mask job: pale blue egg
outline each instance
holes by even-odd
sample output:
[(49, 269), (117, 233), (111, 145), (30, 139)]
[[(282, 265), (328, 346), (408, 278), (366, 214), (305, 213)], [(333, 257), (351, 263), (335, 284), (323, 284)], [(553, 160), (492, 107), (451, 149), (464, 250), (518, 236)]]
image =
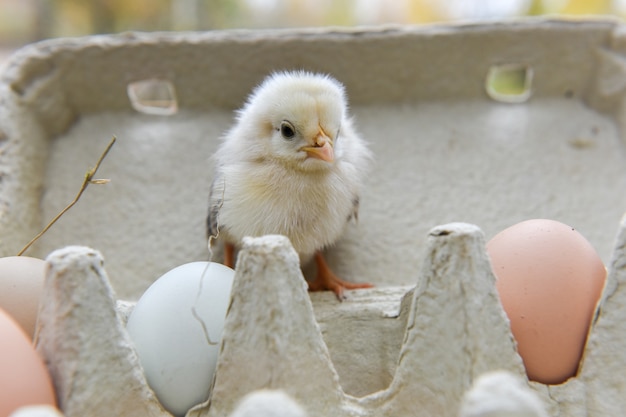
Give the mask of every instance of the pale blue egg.
[(205, 262), (193, 262), (176, 267), (166, 273), (151, 285), (138, 301), (128, 320), (127, 329), (133, 341), (148, 383), (165, 409), (177, 416), (184, 416), (190, 408), (207, 400), (216, 367), (220, 342), (234, 276), (233, 270), (221, 264)]

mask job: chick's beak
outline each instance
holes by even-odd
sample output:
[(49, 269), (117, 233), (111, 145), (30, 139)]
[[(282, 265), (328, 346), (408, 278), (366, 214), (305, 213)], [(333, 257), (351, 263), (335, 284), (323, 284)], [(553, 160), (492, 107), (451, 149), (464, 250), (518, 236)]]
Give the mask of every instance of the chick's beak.
[(311, 146), (306, 146), (300, 149), (306, 152), (308, 157), (319, 159), (326, 162), (334, 162), (334, 153), (332, 140), (320, 129)]

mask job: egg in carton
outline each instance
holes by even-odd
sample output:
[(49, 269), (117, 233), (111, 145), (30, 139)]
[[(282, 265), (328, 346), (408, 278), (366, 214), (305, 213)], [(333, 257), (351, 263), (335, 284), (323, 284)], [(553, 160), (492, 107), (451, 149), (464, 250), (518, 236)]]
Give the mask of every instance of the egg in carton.
[[(474, 225), (456, 223), (437, 227), (430, 231), (424, 265), (419, 275), (417, 286), (401, 297), (395, 289), (362, 290), (354, 296), (369, 300), (377, 318), (369, 317), (372, 328), (380, 327), (375, 321), (397, 321), (405, 328), (403, 337), (387, 341), (389, 350), (399, 346), (398, 359), (389, 387), (360, 397), (345, 394), (321, 330), (338, 324), (331, 305), (318, 305), (318, 323), (299, 265), (298, 257), (287, 239), (279, 235), (246, 239), (234, 283), (215, 376), (209, 400), (187, 412), (187, 416), (227, 416), (235, 412), (243, 397), (258, 390), (280, 390), (296, 401), (307, 416), (398, 416), (457, 415), (461, 407), (467, 416), (486, 411), (495, 403), (521, 411), (530, 410), (538, 415), (574, 414), (588, 408), (598, 415), (611, 415), (621, 409), (621, 377), (612, 370), (620, 366), (620, 356), (610, 353), (624, 344), (622, 289), (626, 218), (621, 225), (607, 287), (578, 375), (559, 385), (545, 385), (528, 381), (498, 297), (482, 231)], [(129, 415), (168, 416), (147, 384), (121, 315), (128, 307), (118, 306), (104, 269), (101, 254), (87, 247), (68, 247), (54, 252), (46, 259), (49, 266), (39, 324), (37, 346), (47, 362), (54, 379), (61, 408), (67, 416)], [(503, 381), (477, 395), (472, 385), (482, 377)], [(344, 326), (358, 319), (364, 303), (352, 306), (341, 321)], [(283, 402), (273, 403), (278, 416)], [(506, 371), (517, 379), (493, 373)]]

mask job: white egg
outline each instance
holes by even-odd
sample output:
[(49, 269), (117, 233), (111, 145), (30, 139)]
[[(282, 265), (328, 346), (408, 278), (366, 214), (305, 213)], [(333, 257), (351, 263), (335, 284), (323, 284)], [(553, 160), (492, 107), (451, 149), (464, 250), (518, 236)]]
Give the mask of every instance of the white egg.
[(190, 408), (207, 400), (216, 366), (220, 341), (226, 313), (229, 303), (234, 271), (220, 264), (205, 262), (192, 262), (172, 269), (153, 283), (138, 301), (128, 320), (127, 329), (134, 343), (148, 383), (166, 409), (176, 416), (183, 416)]

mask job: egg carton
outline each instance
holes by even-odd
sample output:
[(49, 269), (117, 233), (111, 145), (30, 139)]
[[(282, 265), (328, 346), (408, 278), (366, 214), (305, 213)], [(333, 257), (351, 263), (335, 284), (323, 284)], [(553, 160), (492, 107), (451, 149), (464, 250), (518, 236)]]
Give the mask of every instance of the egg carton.
[[(360, 219), (327, 254), (330, 265), (343, 278), (373, 282), (377, 288), (350, 292), (342, 304), (330, 294), (306, 294), (307, 267), (302, 274), (290, 243), (277, 235), (248, 240), (241, 251), (217, 369), (209, 401), (189, 411), (188, 416), (225, 416), (240, 413), (235, 407), (248, 393), (271, 389), (281, 390), (309, 416), (471, 416), (472, 398), (519, 398), (517, 409), (535, 409), (535, 414), (608, 416), (621, 415), (626, 381), (619, 371), (626, 360), (623, 282), (626, 254), (626, 220), (621, 219), (626, 203), (626, 171), (623, 136), (626, 45), (623, 24), (613, 21), (535, 20), (444, 26), (136, 34), (45, 41), (18, 51), (3, 68), (0, 85), (0, 255), (13, 255), (73, 198), (85, 174), (114, 134), (119, 139), (97, 173), (111, 183), (90, 186), (79, 201), (27, 254), (47, 258), (48, 270), (36, 345), (48, 363), (64, 415), (167, 416), (146, 383), (124, 326), (124, 316), (147, 287), (163, 273), (183, 263), (208, 259), (204, 227), (212, 168), (211, 154), (250, 90), (272, 70), (301, 69), (329, 73), (345, 84), (356, 126), (369, 143), (376, 160), (361, 199)], [(520, 220), (544, 217), (574, 225), (595, 247), (609, 268), (608, 281), (578, 375), (557, 386), (528, 382), (496, 292), (484, 240)], [(499, 90), (496, 76), (522, 78), (520, 91)], [(499, 369), (523, 382), (493, 383), (505, 379)], [(271, 400), (276, 409), (291, 402)]]

